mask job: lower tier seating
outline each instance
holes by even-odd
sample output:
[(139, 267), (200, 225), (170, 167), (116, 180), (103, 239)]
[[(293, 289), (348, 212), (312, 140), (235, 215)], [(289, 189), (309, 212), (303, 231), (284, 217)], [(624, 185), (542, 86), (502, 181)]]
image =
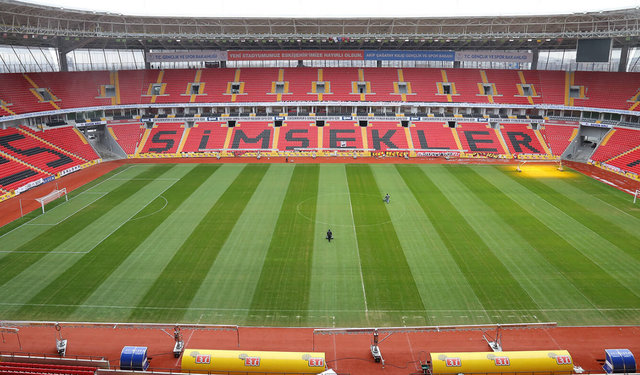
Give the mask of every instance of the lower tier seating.
[(548, 124), (541, 128), (541, 133), (553, 155), (561, 156), (567, 148), (577, 133), (578, 127), (574, 126), (556, 125), (550, 125)]
[(0, 188), (6, 191), (14, 190), (31, 182), (50, 176), (48, 175), (32, 169), (16, 161), (10, 159), (6, 157), (0, 156)]
[(176, 153), (180, 144), (184, 130), (184, 123), (157, 123), (151, 131), (141, 152), (142, 153), (168, 153), (166, 154)]

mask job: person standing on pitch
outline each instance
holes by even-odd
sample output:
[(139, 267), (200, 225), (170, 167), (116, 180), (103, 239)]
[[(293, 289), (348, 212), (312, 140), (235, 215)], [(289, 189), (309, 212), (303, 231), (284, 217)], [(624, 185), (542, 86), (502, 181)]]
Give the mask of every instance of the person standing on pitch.
[(388, 193), (387, 193), (383, 200), (385, 202), (388, 204), (390, 203), (390, 197)]
[(326, 238), (330, 243), (333, 238), (333, 237), (332, 233), (330, 229), (328, 229), (326, 236)]

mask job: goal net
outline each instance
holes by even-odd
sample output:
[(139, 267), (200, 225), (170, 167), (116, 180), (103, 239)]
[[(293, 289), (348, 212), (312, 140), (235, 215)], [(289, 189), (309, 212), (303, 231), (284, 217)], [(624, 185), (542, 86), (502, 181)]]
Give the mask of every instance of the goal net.
[(68, 198), (66, 188), (64, 188), (59, 190), (57, 189), (46, 195), (42, 197), (34, 199), (41, 204), (42, 212), (44, 215), (45, 210), (44, 206), (48, 203), (49, 203), (63, 196), (65, 196), (65, 200), (68, 201)]

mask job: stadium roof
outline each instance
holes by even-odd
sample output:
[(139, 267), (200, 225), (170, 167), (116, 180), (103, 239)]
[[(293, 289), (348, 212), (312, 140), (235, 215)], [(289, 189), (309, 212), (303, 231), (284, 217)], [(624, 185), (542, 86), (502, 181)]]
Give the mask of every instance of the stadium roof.
[(66, 51), (77, 48), (118, 49), (217, 49), (223, 50), (316, 49), (449, 50), (476, 49), (508, 50), (528, 49), (574, 49), (578, 38), (614, 38), (614, 47), (627, 46), (640, 47), (640, 12), (637, 8), (609, 11), (562, 15), (535, 16), (399, 18), (202, 18), (184, 17), (130, 16), (105, 12), (74, 10), (9, 0), (2, 0), (0, 4), (0, 44), (59, 48)]

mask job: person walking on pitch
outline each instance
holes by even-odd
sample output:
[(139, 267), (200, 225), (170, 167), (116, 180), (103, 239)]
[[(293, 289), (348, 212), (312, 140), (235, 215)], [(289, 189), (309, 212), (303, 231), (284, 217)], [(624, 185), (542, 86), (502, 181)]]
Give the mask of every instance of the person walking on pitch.
[(385, 202), (388, 204), (390, 203), (390, 197), (388, 193), (387, 193), (383, 200)]
[(333, 236), (331, 231), (330, 228), (327, 232), (326, 237), (326, 238), (330, 243), (333, 238)]

